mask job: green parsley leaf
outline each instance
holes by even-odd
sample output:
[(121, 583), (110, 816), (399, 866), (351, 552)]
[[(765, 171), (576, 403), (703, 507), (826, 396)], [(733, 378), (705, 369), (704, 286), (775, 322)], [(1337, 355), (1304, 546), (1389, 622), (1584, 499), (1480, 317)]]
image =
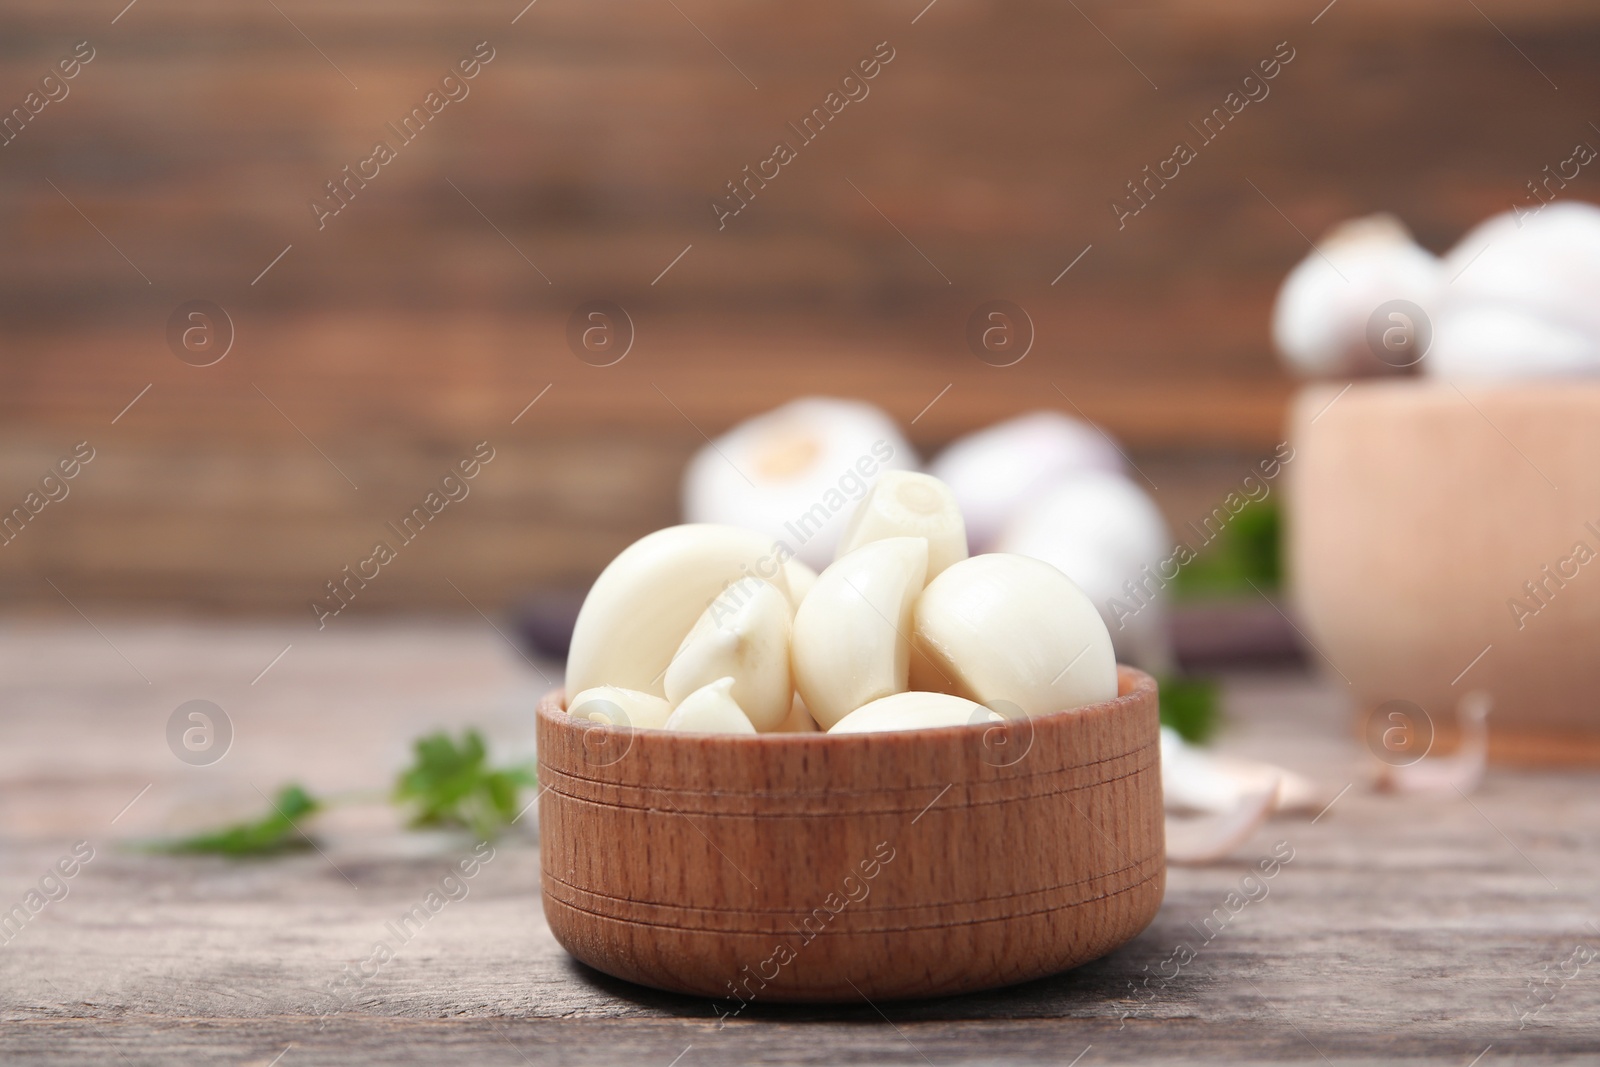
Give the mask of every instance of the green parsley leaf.
[(273, 811), (256, 820), (239, 822), (217, 830), (155, 843), (150, 846), (153, 851), (173, 853), (215, 854), (239, 857), (271, 854), (310, 847), (311, 842), (297, 825), (299, 821), (322, 810), (323, 805), (299, 785), (291, 783), (282, 787), (273, 803)]
[(1159, 685), (1160, 723), (1172, 727), (1186, 742), (1203, 743), (1213, 735), (1220, 724), (1221, 716), (1216, 684), (1210, 679), (1197, 677), (1173, 675), (1161, 679)]
[(416, 740), (414, 763), (399, 774), (393, 794), (395, 802), (412, 807), (411, 827), (466, 827), (486, 840), (502, 831), (517, 814), (519, 789), (537, 784), (533, 768), (522, 765), (493, 770), (488, 764), (487, 748), (481, 735), (474, 729), (466, 730), (458, 743), (443, 731)]

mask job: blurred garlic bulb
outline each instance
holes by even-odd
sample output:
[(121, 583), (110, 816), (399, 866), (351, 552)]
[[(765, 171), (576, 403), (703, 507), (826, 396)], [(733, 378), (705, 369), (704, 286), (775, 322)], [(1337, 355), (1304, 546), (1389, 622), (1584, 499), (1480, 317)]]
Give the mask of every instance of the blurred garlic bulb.
[(1444, 272), (1455, 280), (1447, 286), (1433, 322), (1433, 345), (1422, 365), (1428, 372), (1450, 379), (1500, 379), (1600, 371), (1600, 229), (1600, 207), (1576, 201), (1559, 201), (1519, 217), (1511, 212), (1489, 219), (1464, 236), (1445, 258)]
[(731, 695), (734, 679), (726, 677), (712, 682), (693, 692), (680, 703), (663, 725), (665, 729), (684, 732), (709, 733), (756, 734), (754, 726)]
[(938, 728), (1004, 721), (1002, 716), (978, 703), (948, 694), (924, 692), (904, 692), (875, 700), (851, 712), (828, 730), (830, 734), (860, 733)]
[(759, 531), (782, 541), (805, 563), (818, 570), (830, 564), (850, 510), (882, 470), (915, 468), (919, 461), (891, 418), (871, 404), (827, 398), (800, 399), (740, 424), (696, 453), (685, 473), (682, 505), (687, 521), (723, 523)]
[(567, 662), (566, 685), (574, 693), (607, 684), (665, 697), (662, 677), (687, 632), (726, 586), (752, 574), (769, 582), (788, 597), (783, 551), (769, 538), (743, 529), (709, 524), (688, 524), (657, 530), (629, 546), (604, 569), (588, 593), (576, 620)]
[(1292, 369), (1306, 376), (1385, 373), (1395, 370), (1369, 348), (1366, 337), (1368, 320), (1379, 306), (1396, 298), (1409, 301), (1431, 312), (1444, 278), (1438, 258), (1415, 243), (1407, 229), (1393, 215), (1379, 214), (1344, 222), (1328, 232), (1286, 278), (1278, 292), (1272, 320), (1273, 343)]
[(1047, 563), (1021, 555), (997, 553), (975, 556), (953, 565), (927, 585), (915, 606), (912, 638), (914, 649), (909, 679), (912, 689), (950, 693), (994, 708), (999, 701), (1014, 706), (1026, 715), (1038, 715), (1111, 699), (1117, 695), (1117, 670), (1111, 639), (1093, 603), (1064, 573)]
[(1175, 545), (1160, 510), (1140, 486), (1121, 476), (1092, 472), (1064, 479), (1029, 502), (1013, 518), (997, 540), (997, 549), (1045, 561), (1064, 573), (1090, 598), (1108, 630), (1119, 659), (1157, 674), (1172, 670), (1173, 662), (1167, 626), (1165, 585), (1176, 571), (1169, 563)]
[(891, 537), (922, 537), (928, 542), (927, 578), (931, 579), (951, 564), (967, 557), (967, 541), (962, 514), (949, 487), (931, 475), (908, 471), (890, 471), (884, 473), (853, 512), (839, 544), (838, 555), (843, 556), (867, 543)]
[(569, 702), (568, 712), (574, 718), (624, 727), (657, 729), (662, 727), (672, 712), (672, 706), (665, 699), (648, 693), (611, 686), (598, 686), (577, 693)]
[(900, 537), (870, 542), (833, 563), (821, 574), (794, 619), (791, 654), (795, 685), (815, 721), (826, 730), (863, 704), (907, 689), (912, 608), (924, 585), (928, 555), (927, 542), (921, 538)]
[(1124, 459), (1107, 437), (1092, 425), (1053, 411), (1040, 411), (1010, 419), (962, 438), (949, 445), (929, 467), (929, 472), (950, 487), (965, 521), (970, 552), (990, 551), (1001, 529), (1019, 507), (1049, 483), (1065, 475), (1087, 470), (1121, 472)]
[(665, 672), (664, 685), (667, 700), (677, 706), (696, 690), (727, 675), (734, 679), (731, 695), (758, 731), (775, 730), (790, 711), (792, 695), (789, 659), (789, 645), (792, 611), (788, 598), (773, 585), (755, 578), (744, 578), (726, 588), (698, 618)]
[(1594, 373), (1600, 370), (1600, 339), (1566, 323), (1558, 323), (1526, 309), (1503, 305), (1483, 305), (1445, 309), (1434, 325), (1431, 352), (1422, 365), (1430, 374), (1452, 380), (1493, 380), (1552, 375)]

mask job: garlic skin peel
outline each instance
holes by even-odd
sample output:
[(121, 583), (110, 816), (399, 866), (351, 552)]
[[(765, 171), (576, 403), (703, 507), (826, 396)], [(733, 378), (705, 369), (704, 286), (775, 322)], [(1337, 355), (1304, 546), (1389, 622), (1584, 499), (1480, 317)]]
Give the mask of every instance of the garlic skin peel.
[(1600, 372), (1600, 255), (1600, 207), (1564, 199), (1534, 211), (1497, 215), (1468, 232), (1446, 256), (1443, 270), (1455, 279), (1448, 287), (1434, 320), (1433, 345), (1422, 366), (1425, 371), (1449, 379), (1491, 380)]
[(792, 699), (789, 648), (792, 612), (788, 598), (773, 585), (755, 578), (744, 578), (725, 589), (695, 622), (667, 669), (663, 681), (667, 701), (676, 706), (701, 687), (725, 677), (733, 677), (732, 697), (758, 732), (776, 730), (790, 711)]
[(899, 537), (870, 542), (824, 569), (796, 614), (790, 646), (795, 685), (815, 721), (826, 730), (853, 710), (876, 699), (906, 690), (908, 681), (912, 608), (924, 585), (928, 556), (927, 542), (921, 538)]
[(1117, 695), (1117, 668), (1111, 638), (1093, 603), (1066, 575), (1046, 562), (1015, 554), (995, 553), (976, 556), (953, 565), (929, 584), (915, 604), (910, 684), (913, 689), (951, 693), (992, 707), (1004, 701), (1033, 716), (1112, 699)]
[(568, 703), (568, 713), (574, 718), (626, 727), (658, 729), (663, 727), (672, 711), (672, 706), (661, 697), (639, 691), (611, 686), (598, 686), (577, 693)]
[(870, 404), (822, 397), (801, 398), (738, 425), (700, 450), (689, 463), (683, 482), (683, 511), (687, 521), (725, 523), (759, 531), (786, 544), (791, 553), (813, 568), (822, 569), (833, 560), (837, 543), (854, 502), (859, 500), (882, 470), (915, 468), (920, 461), (891, 418)]
[(1172, 670), (1173, 660), (1167, 628), (1165, 587), (1173, 574), (1174, 540), (1160, 510), (1139, 485), (1123, 477), (1089, 472), (1058, 483), (1024, 506), (1006, 527), (997, 541), (997, 551), (1021, 554), (1047, 562), (1068, 576), (1092, 600), (1109, 632), (1119, 659), (1158, 674)]
[(848, 714), (827, 731), (831, 734), (864, 733), (938, 728), (1004, 721), (1002, 716), (978, 703), (948, 694), (924, 692), (904, 692), (873, 701)]
[(841, 537), (838, 555), (843, 556), (869, 542), (898, 536), (921, 537), (928, 541), (927, 577), (931, 579), (950, 565), (968, 556), (965, 525), (958, 505), (949, 487), (931, 475), (907, 471), (890, 471), (883, 474), (858, 505)]
[(665, 697), (663, 675), (687, 632), (727, 585), (751, 574), (789, 593), (783, 564), (787, 554), (769, 538), (747, 530), (710, 524), (690, 524), (664, 528), (640, 539), (617, 556), (595, 580), (577, 617), (568, 656), (565, 686), (574, 693), (605, 684)]
[(664, 724), (665, 729), (674, 731), (700, 733), (756, 734), (755, 728), (731, 694), (735, 679), (726, 677), (712, 682), (693, 692), (681, 702)]
[(1114, 444), (1094, 425), (1053, 411), (1040, 411), (1014, 418), (961, 438), (946, 448), (929, 467), (929, 472), (950, 487), (965, 521), (970, 552), (991, 551), (1003, 526), (1021, 507), (1047, 485), (1067, 475), (1087, 471), (1121, 472), (1125, 462)]
[(1393, 215), (1379, 214), (1344, 222), (1325, 234), (1315, 249), (1288, 274), (1278, 292), (1272, 318), (1272, 339), (1289, 368), (1304, 376), (1389, 373), (1396, 369), (1378, 358), (1366, 344), (1367, 320), (1380, 305), (1395, 299), (1409, 300), (1432, 314), (1439, 293), (1449, 275), (1442, 270), (1439, 259), (1415, 243), (1407, 229)]

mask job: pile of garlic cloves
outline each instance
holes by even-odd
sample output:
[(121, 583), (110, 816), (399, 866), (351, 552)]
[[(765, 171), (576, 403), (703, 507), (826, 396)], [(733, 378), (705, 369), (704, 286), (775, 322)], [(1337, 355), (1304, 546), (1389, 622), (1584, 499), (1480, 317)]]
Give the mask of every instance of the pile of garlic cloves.
[(965, 521), (950, 486), (927, 474), (890, 468), (880, 473), (842, 524), (832, 561), (816, 574), (783, 539), (721, 523), (692, 523), (655, 531), (623, 551), (598, 577), (577, 618), (567, 665), (568, 708), (575, 717), (627, 726), (701, 733), (872, 732), (962, 725), (1053, 712), (1111, 699), (1117, 692), (1116, 660), (1109, 633), (1090, 598), (1060, 570), (1040, 560), (1006, 552), (969, 556)]

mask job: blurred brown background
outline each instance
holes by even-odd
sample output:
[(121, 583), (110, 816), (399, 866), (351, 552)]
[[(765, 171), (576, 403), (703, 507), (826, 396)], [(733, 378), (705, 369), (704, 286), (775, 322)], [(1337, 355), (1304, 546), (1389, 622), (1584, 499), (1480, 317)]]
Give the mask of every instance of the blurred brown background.
[[(1600, 8), (1570, 0), (1259, 2), (1040, 3), (961, 0), (773, 5), (706, 0), (343, 3), (28, 0), (0, 5), (0, 107), (10, 110), (82, 39), (96, 58), (0, 152), (4, 284), (0, 291), (0, 505), (9, 511), (77, 441), (90, 441), (97, 459), (0, 554), (0, 595), (66, 608), (46, 577), (79, 604), (140, 602), (307, 614), (306, 604), (483, 439), (497, 459), (354, 606), (466, 609), (451, 582), (487, 610), (542, 584), (581, 584), (629, 539), (675, 519), (679, 470), (704, 435), (803, 393), (864, 397), (906, 423), (951, 384), (909, 431), (922, 451), (1005, 415), (1071, 401), (1128, 443), (1175, 522), (1205, 510), (1251, 454), (1277, 442), (1290, 388), (1268, 348), (1268, 317), (1277, 282), (1331, 223), (1372, 210), (1394, 210), (1435, 250), (1526, 195), (1525, 185), (1583, 140), (1600, 144)], [(463, 100), (450, 104), (320, 232), (308, 203), (353, 164), (482, 40), (495, 50)], [(896, 58), (720, 233), (710, 202), (885, 40)], [(1285, 40), (1295, 59), (1120, 232), (1108, 203), (1197, 123)], [(962, 330), (974, 306), (996, 297), (1027, 308), (1039, 340), (1021, 364), (991, 368), (967, 351)], [(231, 315), (238, 339), (221, 363), (197, 369), (168, 351), (167, 317), (189, 299), (213, 300)], [(638, 331), (626, 360), (598, 369), (567, 350), (567, 316), (594, 297), (621, 303)]]

